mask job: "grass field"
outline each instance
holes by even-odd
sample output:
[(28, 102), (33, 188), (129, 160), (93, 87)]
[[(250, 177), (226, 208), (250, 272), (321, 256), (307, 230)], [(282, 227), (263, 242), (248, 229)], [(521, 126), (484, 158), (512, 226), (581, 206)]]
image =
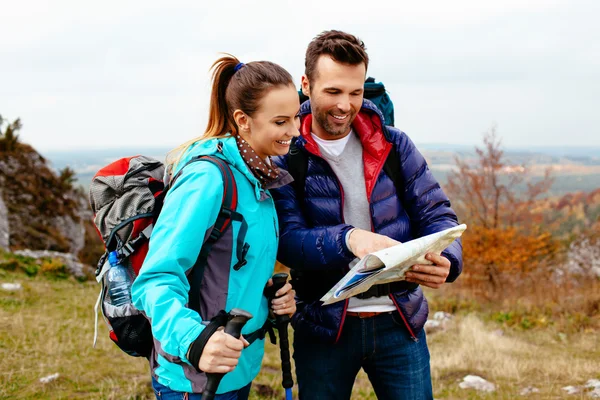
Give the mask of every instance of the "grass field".
[[(97, 349), (92, 348), (94, 324), (93, 307), (97, 293), (97, 284), (90, 282), (79, 282), (69, 279), (58, 280), (41, 276), (29, 277), (21, 273), (0, 270), (0, 282), (20, 282), (24, 288), (15, 292), (0, 291), (0, 399), (154, 399), (149, 380), (149, 369), (145, 360), (132, 358), (121, 353), (108, 338), (104, 325), (100, 325), (100, 335)], [(533, 399), (562, 398), (567, 396), (561, 388), (568, 385), (581, 385), (589, 379), (600, 378), (600, 334), (595, 320), (586, 324), (587, 328), (569, 332), (561, 325), (547, 324), (525, 330), (520, 324), (509, 326), (494, 314), (478, 311), (476, 307), (466, 307), (464, 311), (458, 310), (447, 330), (430, 335), (428, 339), (432, 356), (432, 371), (435, 399), (516, 399), (523, 387), (536, 386), (541, 392), (526, 397)], [(251, 399), (284, 399), (280, 383), (278, 348), (267, 343), (267, 352), (261, 373), (253, 384)], [(484, 394), (459, 388), (458, 384), (466, 374), (476, 374), (496, 384), (498, 389), (494, 394)], [(355, 385), (353, 399), (375, 399), (365, 375), (361, 373)], [(447, 308), (447, 301), (435, 300), (443, 294), (437, 293), (431, 300), (433, 312), (438, 307)], [(40, 383), (39, 378), (59, 372), (59, 378), (47, 384)], [(582, 394), (568, 398), (589, 398)], [(499, 335), (497, 329), (503, 329), (503, 334)]]

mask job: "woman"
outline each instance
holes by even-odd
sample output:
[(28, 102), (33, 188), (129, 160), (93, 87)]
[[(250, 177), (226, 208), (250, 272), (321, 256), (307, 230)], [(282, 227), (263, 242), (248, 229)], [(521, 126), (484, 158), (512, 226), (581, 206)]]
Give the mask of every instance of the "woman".
[[(243, 337), (239, 340), (219, 330), (207, 339), (200, 336), (208, 321), (221, 310), (244, 309), (253, 315), (241, 333), (248, 334), (261, 328), (268, 317), (269, 307), (263, 291), (273, 273), (278, 245), (278, 222), (269, 189), (287, 184), (291, 179), (287, 172), (277, 169), (268, 157), (287, 153), (293, 136), (299, 136), (299, 99), (290, 74), (278, 65), (264, 61), (244, 64), (232, 56), (224, 56), (213, 64), (213, 80), (208, 125), (204, 135), (180, 147), (178, 160), (171, 164), (173, 173), (181, 172), (166, 196), (164, 205), (152, 234), (148, 254), (132, 289), (134, 305), (144, 312), (151, 322), (154, 339), (154, 348), (150, 360), (154, 388), (157, 398), (200, 399), (206, 383), (206, 373), (226, 373), (219, 386), (216, 399), (247, 399), (252, 379), (259, 373), (264, 351), (264, 340), (257, 340), (250, 345)], [(247, 227), (244, 240), (249, 246), (245, 255), (246, 262), (240, 269), (234, 248), (240, 233), (240, 222), (234, 221), (224, 236), (213, 245), (204, 272), (199, 292), (201, 313), (195, 312), (187, 306), (189, 286), (187, 276), (197, 259), (203, 242), (210, 234), (220, 209), (224, 191), (223, 177), (218, 167), (209, 162), (195, 162), (183, 167), (191, 158), (204, 155), (218, 157), (227, 162), (233, 171), (238, 193), (237, 212), (243, 216)], [(295, 312), (294, 292), (288, 282), (278, 293), (271, 306), (275, 314), (291, 314)]]

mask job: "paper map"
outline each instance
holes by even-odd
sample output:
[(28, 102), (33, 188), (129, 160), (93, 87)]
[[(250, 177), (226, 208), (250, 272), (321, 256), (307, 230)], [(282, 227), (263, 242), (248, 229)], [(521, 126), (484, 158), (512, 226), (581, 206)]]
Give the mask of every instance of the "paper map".
[(433, 264), (424, 258), (427, 253), (439, 254), (445, 249), (456, 239), (460, 237), (467, 227), (463, 224), (458, 226), (451, 228), (369, 254), (364, 257), (332, 288), (321, 299), (324, 305), (334, 303), (367, 291), (372, 285), (404, 280), (405, 274), (414, 264)]

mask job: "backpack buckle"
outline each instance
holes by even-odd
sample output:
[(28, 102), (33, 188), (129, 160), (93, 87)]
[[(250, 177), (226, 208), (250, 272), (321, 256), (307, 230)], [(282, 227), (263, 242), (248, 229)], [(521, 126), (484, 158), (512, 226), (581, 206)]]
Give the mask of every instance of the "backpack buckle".
[(213, 229), (209, 237), (210, 241), (215, 242), (220, 239), (223, 235), (223, 233), (217, 228), (213, 228)]
[(233, 267), (235, 271), (236, 271), (240, 270), (243, 266), (247, 264), (247, 262), (246, 257), (249, 250), (250, 246), (248, 243), (244, 243), (239, 260), (238, 261)]

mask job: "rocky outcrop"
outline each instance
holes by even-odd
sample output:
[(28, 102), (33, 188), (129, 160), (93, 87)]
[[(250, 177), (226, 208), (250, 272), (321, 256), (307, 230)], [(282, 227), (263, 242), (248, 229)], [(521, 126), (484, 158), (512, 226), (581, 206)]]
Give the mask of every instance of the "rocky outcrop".
[(2, 195), (2, 191), (0, 189), (0, 249), (7, 251), (9, 247), (9, 228), (8, 211), (3, 199)]
[(69, 247), (66, 251), (73, 254), (78, 254), (83, 248), (85, 244), (85, 229), (81, 220), (82, 219), (77, 220), (69, 216), (61, 216), (53, 218), (52, 225), (55, 226), (59, 234), (66, 239)]
[[(81, 216), (89, 209), (85, 196), (66, 179), (62, 178), (50, 168), (45, 159), (29, 145), (18, 143), (16, 147), (10, 151), (0, 151), (0, 184), (5, 212), (0, 211), (0, 245), (5, 244), (8, 232), (8, 247), (15, 249), (49, 250), (77, 254), (84, 248), (85, 232)], [(8, 221), (3, 225), (2, 220)]]

